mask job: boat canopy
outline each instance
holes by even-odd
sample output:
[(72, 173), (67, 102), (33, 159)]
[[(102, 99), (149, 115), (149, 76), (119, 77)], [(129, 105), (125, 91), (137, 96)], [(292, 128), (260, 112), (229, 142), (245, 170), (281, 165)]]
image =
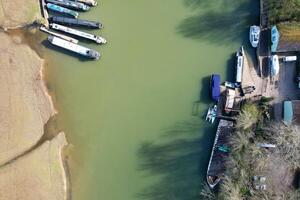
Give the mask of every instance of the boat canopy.
[(276, 26), (273, 26), (271, 30), (271, 42), (272, 40), (271, 50), (272, 52), (276, 52), (278, 46), (280, 35), (280, 34)]
[(284, 101), (284, 124), (289, 125), (292, 123), (293, 117), (293, 106), (291, 101)]
[(213, 74), (211, 77), (211, 97), (214, 101), (218, 101), (220, 96), (220, 89), (221, 79), (219, 74)]

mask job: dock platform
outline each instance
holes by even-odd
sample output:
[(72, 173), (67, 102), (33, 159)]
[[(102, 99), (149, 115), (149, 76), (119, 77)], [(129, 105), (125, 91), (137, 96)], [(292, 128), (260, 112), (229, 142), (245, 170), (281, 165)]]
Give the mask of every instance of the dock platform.
[(45, 27), (49, 28), (49, 24), (48, 20), (49, 16), (48, 12), (46, 8), (46, 5), (45, 0), (40, 0), (40, 4), (42, 16), (43, 16), (45, 20), (44, 25)]
[[(233, 123), (234, 122), (221, 119), (219, 122), (218, 128), (217, 129), (215, 138), (207, 170), (207, 181), (211, 188), (212, 188), (217, 185), (219, 181), (221, 181), (226, 169), (225, 168), (226, 159), (228, 158), (229, 154), (229, 152), (225, 152), (220, 150), (220, 147), (227, 148), (229, 147), (229, 143), (231, 135), (233, 131)], [(215, 183), (211, 183), (211, 179), (217, 180), (217, 183), (215, 180)]]

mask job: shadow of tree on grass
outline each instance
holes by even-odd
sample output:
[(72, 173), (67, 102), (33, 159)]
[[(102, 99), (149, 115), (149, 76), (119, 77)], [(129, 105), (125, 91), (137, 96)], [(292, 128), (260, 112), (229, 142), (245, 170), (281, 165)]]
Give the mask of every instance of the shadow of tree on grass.
[[(147, 142), (143, 142), (138, 152), (139, 161), (140, 159), (139, 170), (145, 172), (149, 177), (157, 176), (159, 177), (159, 181), (138, 194), (138, 199), (153, 200), (190, 200), (199, 198), (202, 184), (204, 180), (207, 165), (210, 153), (214, 135), (214, 128), (210, 127), (203, 128), (203, 125), (197, 117), (193, 121), (178, 123), (172, 128), (165, 131), (162, 139), (167, 141), (162, 143)], [(203, 135), (199, 134), (201, 128), (203, 131)]]

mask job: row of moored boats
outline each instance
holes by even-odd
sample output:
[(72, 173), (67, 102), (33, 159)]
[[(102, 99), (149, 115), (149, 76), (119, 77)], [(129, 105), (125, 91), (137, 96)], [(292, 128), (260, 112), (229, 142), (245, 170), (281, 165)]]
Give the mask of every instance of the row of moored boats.
[[(207, 170), (207, 174), (206, 178), (208, 184), (211, 189), (215, 188), (224, 177), (225, 170), (225, 166), (224, 164), (229, 155), (230, 150), (229, 142), (234, 126), (233, 122), (228, 120), (220, 119), (216, 133)], [(226, 81), (224, 85), (226, 89), (226, 96), (224, 104), (224, 110), (226, 114), (230, 113), (233, 109), (234, 105), (235, 91), (236, 88), (242, 89), (243, 91), (251, 93), (255, 88), (251, 87), (246, 91), (242, 86), (243, 72), (245, 55), (244, 48), (240, 47), (236, 53), (236, 58), (235, 73), (234, 82), (230, 82)], [(216, 105), (209, 107), (206, 116), (206, 121), (213, 123), (217, 117), (218, 109), (217, 105), (219, 101), (221, 94), (220, 88), (221, 84), (221, 78), (219, 74), (213, 74), (210, 79), (210, 95), (213, 101), (217, 103)], [(249, 39), (252, 47), (257, 48), (259, 43), (261, 30), (259, 26), (250, 26)]]
[[(107, 42), (103, 37), (88, 33), (78, 29), (78, 28), (91, 29), (100, 29), (104, 27), (100, 22), (90, 21), (91, 20), (78, 19), (80, 10), (82, 12), (90, 10), (92, 6), (96, 6), (97, 2), (94, 0), (45, 0), (46, 4), (45, 5), (49, 12), (55, 14), (48, 17), (49, 27), (43, 26), (39, 29), (51, 35), (48, 37), (48, 41), (53, 45), (64, 49), (78, 54), (85, 57), (98, 60), (100, 57), (100, 53), (95, 50), (82, 46), (78, 44), (78, 39), (88, 40), (94, 42), (98, 44), (106, 44)], [(72, 27), (78, 27), (76, 29)]]

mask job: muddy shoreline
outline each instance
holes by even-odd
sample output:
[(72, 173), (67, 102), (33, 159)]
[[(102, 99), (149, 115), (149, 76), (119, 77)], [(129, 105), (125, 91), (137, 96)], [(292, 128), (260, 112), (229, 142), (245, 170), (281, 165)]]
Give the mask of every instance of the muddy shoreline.
[[(55, 133), (48, 134), (46, 130), (46, 126), (57, 113), (54, 107), (52, 99), (46, 87), (44, 69), (47, 62), (41, 42), (44, 38), (35, 25), (37, 21), (43, 22), (40, 12), (39, 0), (17, 0), (13, 2), (8, 0), (3, 0), (0, 5), (0, 28), (6, 31), (0, 31), (0, 37), (2, 42), (0, 46), (0, 100), (0, 178), (1, 180), (0, 199), (8, 199), (12, 200), (17, 199), (51, 199), (60, 200), (71, 199), (70, 190), (70, 180), (68, 171), (67, 156), (65, 148), (68, 144), (64, 133), (58, 131)], [(19, 9), (10, 9), (16, 7)]]

